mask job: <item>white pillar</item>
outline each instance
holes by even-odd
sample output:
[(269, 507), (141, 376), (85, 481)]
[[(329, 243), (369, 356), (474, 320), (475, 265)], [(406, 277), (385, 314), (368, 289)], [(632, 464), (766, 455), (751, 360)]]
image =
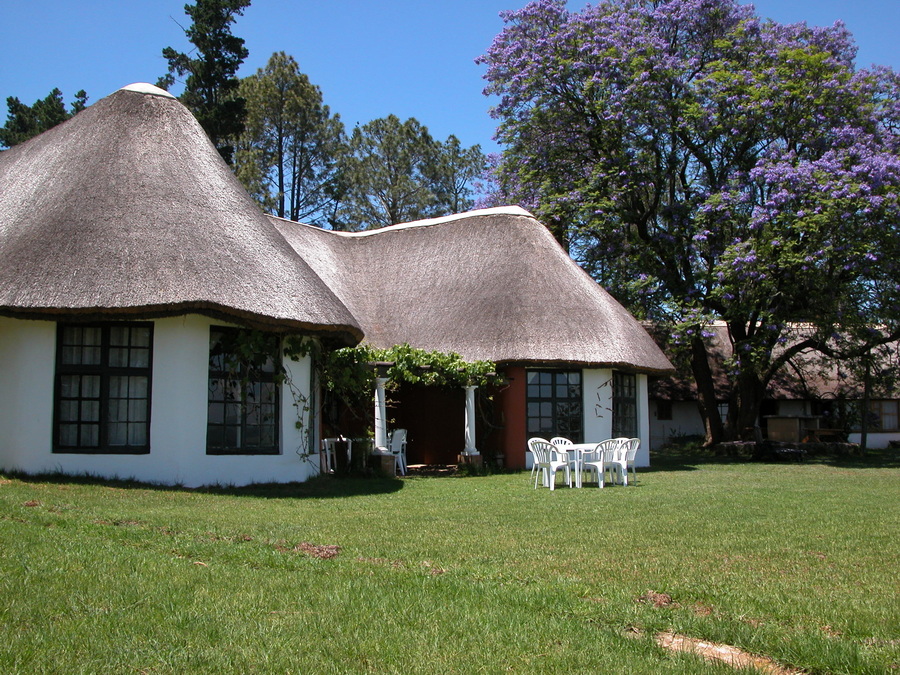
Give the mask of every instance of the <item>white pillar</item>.
[(375, 402), (375, 447), (387, 447), (386, 409), (385, 385), (389, 378), (376, 377)]
[(469, 456), (478, 455), (480, 454), (475, 445), (475, 394), (476, 386), (470, 385), (465, 387), (466, 393), (465, 426), (465, 447), (463, 454)]

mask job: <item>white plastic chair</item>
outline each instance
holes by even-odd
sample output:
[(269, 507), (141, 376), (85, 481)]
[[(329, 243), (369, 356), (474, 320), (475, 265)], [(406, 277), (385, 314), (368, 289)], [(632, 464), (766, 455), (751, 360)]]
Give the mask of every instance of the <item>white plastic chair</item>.
[(345, 443), (347, 448), (348, 467), (350, 461), (352, 440), (341, 437), (333, 437), (322, 439), (321, 444), (320, 469), (321, 473), (333, 473), (336, 468), (335, 444), (339, 443)]
[(627, 468), (626, 457), (630, 439), (624, 438), (616, 438), (612, 440), (612, 447), (605, 460), (605, 468), (610, 471), (610, 478), (611, 482), (620, 482), (624, 485), (627, 485)]
[(596, 475), (599, 489), (605, 487), (605, 474), (607, 467), (607, 459), (612, 457), (615, 449), (618, 444), (615, 439), (608, 439), (597, 444), (593, 450), (584, 453), (582, 460), (582, 470)]
[(528, 448), (532, 453), (536, 470), (534, 488), (538, 488), (538, 482), (542, 477), (551, 490), (555, 490), (556, 474), (560, 469), (564, 470), (567, 485), (571, 487), (571, 474), (568, 457), (565, 453), (559, 453), (553, 444), (542, 438), (533, 438), (528, 441)]
[(562, 452), (566, 452), (570, 469), (573, 473), (576, 487), (581, 487), (581, 482), (580, 473), (581, 469), (580, 464), (580, 453), (573, 453), (568, 451), (567, 447), (575, 444), (570, 439), (563, 437), (555, 437), (550, 440), (551, 444)]
[(406, 475), (407, 471), (406, 449), (407, 443), (407, 429), (397, 429), (391, 432), (389, 443), (389, 449), (391, 453), (395, 458), (396, 471), (402, 475)]
[(627, 484), (627, 474), (630, 469), (633, 478), (633, 484), (637, 485), (636, 470), (636, 455), (640, 445), (640, 438), (630, 438), (626, 447), (626, 454), (625, 458), (626, 462), (626, 486)]
[(341, 439), (334, 437), (331, 438), (325, 438), (321, 440), (320, 471), (322, 473), (333, 473), (335, 466), (334, 444)]

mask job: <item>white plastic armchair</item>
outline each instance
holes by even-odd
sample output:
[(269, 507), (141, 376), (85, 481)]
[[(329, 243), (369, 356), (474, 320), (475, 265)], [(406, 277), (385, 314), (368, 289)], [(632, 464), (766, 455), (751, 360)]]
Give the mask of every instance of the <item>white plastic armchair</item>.
[(607, 459), (612, 457), (614, 450), (617, 445), (617, 441), (613, 439), (609, 439), (598, 443), (593, 450), (584, 453), (582, 459), (582, 470), (587, 471), (596, 476), (599, 488), (603, 488), (605, 484), (605, 474), (607, 467)]
[(550, 440), (551, 444), (561, 452), (565, 452), (567, 461), (568, 461), (570, 470), (575, 479), (576, 487), (580, 487), (580, 453), (570, 453), (566, 447), (574, 444), (572, 440), (564, 437), (555, 437)]
[(621, 437), (612, 439), (613, 445), (611, 451), (607, 456), (605, 462), (606, 469), (610, 471), (610, 480), (613, 482), (620, 482), (627, 486), (627, 468), (626, 457), (630, 439)]
[(389, 449), (391, 453), (395, 458), (395, 463), (396, 471), (402, 475), (406, 475), (407, 469), (406, 449), (407, 445), (407, 429), (396, 429), (391, 433), (389, 443)]
[(551, 490), (555, 490), (556, 474), (560, 469), (564, 470), (567, 485), (571, 486), (571, 471), (566, 453), (558, 453), (555, 446), (547, 440), (540, 438), (532, 438), (527, 442), (534, 461), (533, 465), (535, 482), (534, 487), (538, 488), (538, 482), (543, 478)]
[(637, 485), (636, 470), (636, 455), (640, 446), (640, 438), (632, 438), (627, 441), (625, 458), (626, 464), (626, 486), (628, 471), (631, 472), (633, 479), (633, 484)]
[(322, 438), (321, 443), (320, 468), (320, 473), (330, 473), (334, 472), (336, 464), (335, 459), (335, 444), (341, 440), (339, 437), (333, 437), (329, 438)]

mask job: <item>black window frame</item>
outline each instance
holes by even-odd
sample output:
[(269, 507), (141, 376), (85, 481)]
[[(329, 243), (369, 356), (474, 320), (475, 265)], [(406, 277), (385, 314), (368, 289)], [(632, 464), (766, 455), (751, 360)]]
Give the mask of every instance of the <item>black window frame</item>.
[[(210, 341), (208, 373), (207, 426), (206, 455), (281, 455), (281, 398), (280, 375), (282, 371), (281, 348), (281, 337), (274, 333), (263, 333), (264, 340), (270, 340), (272, 351), (267, 355), (272, 359), (271, 369), (267, 361), (261, 365), (242, 360), (237, 353), (225, 351), (213, 352), (217, 345), (222, 346), (223, 338), (215, 340), (216, 333), (224, 336), (225, 343), (238, 340), (239, 336), (252, 333), (247, 329), (222, 326), (210, 326)], [(273, 400), (264, 404), (271, 406), (274, 419), (265, 425), (252, 423), (248, 416), (247, 392), (256, 390), (257, 385), (271, 388)], [(261, 431), (263, 426), (272, 428), (272, 443), (261, 444), (246, 441), (251, 435), (249, 430), (255, 428)], [(238, 423), (228, 421), (228, 406), (237, 406), (239, 417)], [(241, 398), (238, 402), (228, 398), (228, 388), (239, 388)], [(236, 429), (237, 443), (228, 443), (229, 427)], [(216, 412), (214, 406), (221, 406), (221, 415)], [(223, 442), (215, 443), (220, 434)], [(264, 403), (254, 403), (259, 407)], [(221, 385), (221, 398), (218, 389)]]
[[(547, 439), (558, 436), (567, 438), (576, 443), (584, 442), (584, 377), (581, 369), (526, 369), (526, 406), (525, 415), (526, 433), (528, 437), (543, 437)], [(540, 421), (550, 419), (550, 426), (545, 425)], [(567, 388), (567, 395), (561, 395), (561, 388)], [(540, 406), (537, 415), (532, 414), (535, 410), (534, 406)], [(577, 376), (577, 382), (571, 382), (573, 376)]]
[[(151, 445), (152, 383), (154, 324), (150, 322), (61, 322), (57, 324), (56, 351), (54, 384), (53, 441), (52, 452), (59, 454), (149, 454)], [(99, 363), (68, 363), (65, 355), (67, 348), (73, 348), (77, 345), (66, 341), (66, 333), (71, 329), (80, 329), (82, 338), (84, 329), (100, 330), (100, 347), (82, 342), (76, 344), (82, 349), (100, 349)], [(110, 444), (111, 428), (113, 424), (126, 426), (126, 438), (129, 434), (127, 424), (144, 424), (144, 444)], [(145, 396), (110, 396), (112, 378), (146, 378)], [(145, 401), (144, 420), (111, 420), (111, 401), (126, 401), (127, 415), (131, 414), (131, 401)], [(111, 345), (111, 333), (113, 328), (148, 329), (147, 345), (134, 345), (130, 331), (128, 345)], [(132, 351), (146, 351), (147, 359), (146, 366), (110, 365), (112, 350), (126, 350), (130, 360)], [(97, 377), (99, 382), (95, 396), (85, 395), (83, 383), (86, 377)], [(75, 445), (64, 444), (64, 426), (76, 425), (77, 441)], [(84, 445), (83, 429), (96, 425), (97, 445)], [(96, 420), (85, 418), (85, 403), (97, 402)], [(69, 419), (63, 410), (65, 404), (77, 403), (77, 419)], [(66, 378), (79, 377), (78, 394), (70, 395), (71, 385), (66, 383)]]
[(638, 386), (636, 374), (623, 371), (614, 371), (612, 383), (612, 416), (611, 433), (614, 438), (625, 437), (630, 439), (638, 436), (638, 398), (637, 394)]

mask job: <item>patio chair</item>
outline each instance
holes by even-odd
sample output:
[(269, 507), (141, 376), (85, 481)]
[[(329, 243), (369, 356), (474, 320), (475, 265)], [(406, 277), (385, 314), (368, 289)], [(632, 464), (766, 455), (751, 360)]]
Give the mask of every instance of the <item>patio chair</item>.
[(597, 444), (593, 450), (584, 453), (581, 464), (583, 472), (584, 470), (596, 475), (599, 489), (605, 487), (605, 473), (607, 469), (607, 459), (612, 457), (614, 450), (618, 444), (615, 439), (608, 439)]
[(334, 473), (338, 467), (336, 451), (337, 444), (345, 444), (348, 467), (350, 462), (352, 441), (342, 436), (322, 439), (321, 444), (320, 469), (320, 473)]
[(612, 447), (605, 460), (605, 466), (606, 470), (610, 471), (610, 481), (614, 483), (620, 481), (623, 485), (627, 485), (627, 469), (626, 456), (630, 440), (631, 439), (620, 437), (612, 440)]
[(390, 434), (389, 449), (391, 453), (395, 458), (396, 471), (402, 475), (406, 475), (407, 471), (406, 449), (407, 443), (407, 429), (396, 429)]
[(564, 437), (555, 437), (550, 439), (550, 443), (561, 451), (566, 451), (570, 469), (575, 477), (576, 487), (580, 487), (580, 474), (578, 473), (580, 470), (580, 453), (569, 453), (566, 447), (574, 445), (573, 441)]
[(341, 439), (336, 437), (326, 438), (321, 440), (320, 473), (333, 473), (336, 465), (335, 458), (335, 444)]
[(633, 484), (637, 485), (636, 470), (636, 455), (640, 445), (640, 438), (630, 438), (626, 447), (625, 461), (626, 459), (626, 486), (627, 484), (627, 474), (630, 469), (633, 479)]
[(551, 490), (555, 490), (556, 474), (560, 469), (564, 469), (567, 486), (571, 487), (572, 483), (571, 472), (567, 454), (558, 452), (553, 444), (541, 438), (532, 438), (527, 442), (534, 459), (535, 479), (535, 490), (538, 486), (538, 481), (543, 477)]

